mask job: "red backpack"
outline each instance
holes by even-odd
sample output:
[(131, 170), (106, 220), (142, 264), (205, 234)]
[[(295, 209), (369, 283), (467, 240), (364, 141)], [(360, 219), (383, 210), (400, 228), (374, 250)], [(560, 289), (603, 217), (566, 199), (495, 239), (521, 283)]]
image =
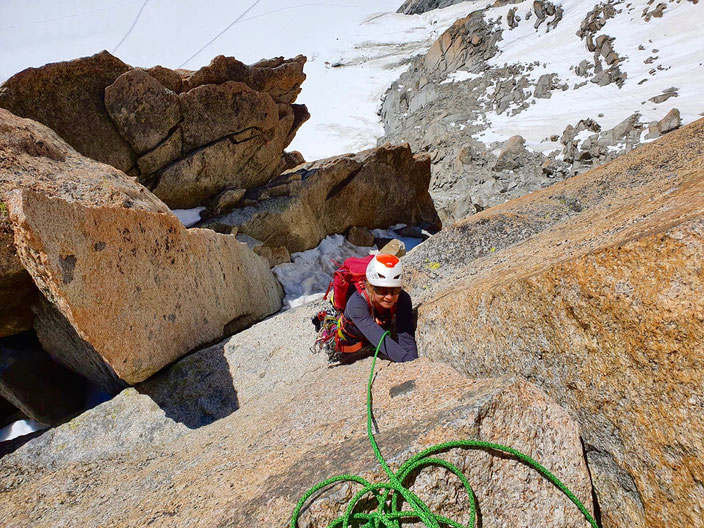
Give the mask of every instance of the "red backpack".
[(366, 277), (366, 270), (369, 263), (374, 257), (374, 255), (371, 255), (361, 258), (352, 257), (345, 259), (343, 263), (335, 272), (324, 297), (326, 299), (332, 289), (332, 294), (330, 300), (335, 309), (342, 313), (350, 296), (354, 293), (355, 289), (363, 295), (363, 284)]

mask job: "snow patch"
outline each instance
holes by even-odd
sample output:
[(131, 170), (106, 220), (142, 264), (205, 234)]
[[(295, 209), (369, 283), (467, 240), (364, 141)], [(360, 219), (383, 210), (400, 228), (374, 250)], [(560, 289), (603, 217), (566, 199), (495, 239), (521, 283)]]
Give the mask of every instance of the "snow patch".
[(296, 253), (291, 255), (292, 262), (277, 265), (272, 270), (277, 278), (282, 284), (285, 294), (283, 302), (283, 309), (289, 309), (320, 298), (324, 295), (332, 278), (333, 273), (346, 258), (353, 257), (362, 257), (370, 254), (370, 248), (363, 248), (353, 245), (342, 235), (337, 234), (329, 236), (322, 240), (316, 248)]
[(177, 209), (172, 211), (179, 219), (186, 228), (190, 227), (201, 221), (200, 213), (206, 209), (206, 207), (200, 206), (195, 208), (189, 209)]
[(17, 421), (1, 429), (0, 430), (0, 442), (11, 440), (15, 438), (29, 434), (36, 431), (49, 428), (49, 426), (31, 419)]

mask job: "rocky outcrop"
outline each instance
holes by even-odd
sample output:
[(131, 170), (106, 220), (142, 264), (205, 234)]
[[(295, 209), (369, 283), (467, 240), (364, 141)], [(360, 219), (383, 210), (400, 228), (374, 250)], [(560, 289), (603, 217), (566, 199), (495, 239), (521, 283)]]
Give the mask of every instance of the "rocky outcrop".
[(172, 208), (191, 208), (212, 199), (224, 190), (234, 188), (250, 188), (265, 184), (271, 177), (279, 174), (287, 164), (284, 151), (300, 126), (309, 116), (304, 105), (293, 105), (305, 76), (302, 71), (306, 58), (301, 56), (288, 60), (281, 58), (267, 60), (248, 66), (231, 57), (218, 56), (207, 66), (195, 72), (156, 67), (145, 70), (131, 67), (105, 51), (91, 57), (24, 70), (0, 86), (0, 105), (21, 116), (37, 120), (50, 127), (81, 153), (134, 175)]
[(422, 303), (418, 310), (418, 345), (432, 358), (447, 361), (470, 377), (522, 374), (560, 402), (579, 421), (604, 527), (639, 526), (701, 526), (703, 466), (704, 431), (700, 417), (700, 403), (704, 398), (704, 323), (704, 280), (701, 264), (704, 258), (704, 120), (700, 120), (611, 163), (538, 192), (484, 212), (444, 230), (411, 253), (405, 260), (412, 286)]
[(140, 185), (112, 167), (83, 158), (44, 126), (1, 110), (0, 189), (14, 236), (14, 245), (21, 263), (44, 296), (33, 306), (38, 318), (33, 324), (45, 349), (59, 361), (109, 390), (142, 380), (194, 348), (220, 338), (226, 332), (237, 331), (280, 308), (281, 291), (265, 260), (255, 255), (235, 238), (201, 230), (187, 231), (165, 205)]
[(19, 192), (8, 200), (18, 253), (23, 264), (58, 314), (41, 310), (35, 326), (45, 349), (66, 364), (104, 386), (111, 387), (107, 370), (94, 368), (94, 363), (106, 362), (119, 379), (131, 384), (145, 379), (161, 368), (194, 348), (219, 338), (225, 333), (237, 331), (277, 310), (281, 300), (281, 291), (265, 260), (258, 257), (234, 238), (203, 230), (189, 233), (175, 216), (134, 210), (123, 207), (102, 207), (78, 205), (30, 192)]
[[(413, 151), (431, 155), (431, 192), (442, 221), (447, 224), (583, 172), (620, 156), (645, 140), (644, 130), (652, 120), (660, 120), (669, 108), (662, 109), (652, 106), (677, 95), (676, 86), (661, 92), (662, 84), (637, 102), (648, 120), (628, 117), (616, 100), (629, 95), (615, 93), (632, 74), (645, 74), (635, 67), (635, 53), (653, 68), (638, 81), (642, 84), (676, 66), (659, 59), (657, 47), (636, 50), (618, 36), (618, 26), (637, 16), (635, 5), (622, 8), (612, 0), (605, 0), (582, 11), (543, 0), (512, 6), (501, 0), (458, 20), (435, 41), (425, 56), (416, 57), (400, 77), (385, 93), (380, 112), (386, 134), (379, 142), (409, 142)], [(532, 155), (519, 168), (495, 170), (502, 145), (515, 134), (522, 134)], [(576, 116), (554, 110), (571, 106), (570, 94), (574, 91), (576, 100), (585, 100), (601, 89), (608, 86), (616, 99), (602, 99), (604, 108), (595, 102), (593, 113)], [(577, 136), (562, 144), (557, 141), (566, 127), (577, 128), (579, 121), (596, 120), (604, 132)], [(546, 43), (561, 42), (565, 47), (570, 40), (580, 45), (584, 52), (570, 59), (573, 65), (566, 71), (559, 56), (564, 53)], [(646, 139), (658, 137), (656, 127), (652, 126)], [(551, 133), (543, 130), (547, 122), (557, 127)], [(620, 123), (614, 128), (613, 114), (618, 114)], [(560, 33), (552, 37), (546, 34), (551, 31)], [(683, 120), (687, 122), (682, 100)]]
[(121, 135), (106, 111), (104, 99), (105, 88), (115, 82), (118, 77), (132, 68), (105, 50), (93, 56), (64, 62), (53, 63), (37, 68), (28, 68), (10, 78), (0, 86), (0, 108), (4, 108), (19, 116), (39, 121), (58, 133), (61, 138), (85, 156), (111, 165), (125, 172), (132, 170), (136, 164), (136, 156), (128, 143)]
[(199, 225), (223, 232), (229, 232), (234, 228), (240, 233), (254, 238), (271, 247), (284, 246), (292, 253), (315, 247), (326, 235), (345, 232), (351, 227), (384, 228), (397, 223), (415, 224), (422, 222), (437, 224), (439, 220), (428, 191), (430, 162), (427, 156), (414, 156), (408, 145), (387, 146), (304, 164), (284, 173), (265, 186), (248, 192), (235, 210), (226, 215), (215, 217)]
[(534, 80), (534, 71), (540, 64), (506, 64), (501, 67), (489, 67), (487, 62), (498, 53), (497, 45), (504, 31), (498, 22), (488, 17), (486, 10), (478, 10), (457, 21), (441, 35), (424, 57), (418, 57), (385, 94), (380, 113), (385, 127), (385, 136), (379, 141), (408, 142), (415, 152), (426, 152), (432, 157), (430, 190), (443, 223), (448, 223), (521, 195), (547, 186), (571, 174), (569, 164), (555, 161), (548, 170), (544, 170), (545, 157), (541, 155), (525, 156), (518, 171), (496, 160), (503, 144), (488, 146), (479, 139), (486, 129), (486, 113), (492, 111), (501, 114), (516, 115), (529, 107), (532, 98), (549, 98), (553, 90), (564, 90), (568, 86), (553, 74), (545, 74)]
[(675, 130), (681, 126), (682, 122), (679, 110), (674, 107), (664, 118), (659, 121), (650, 123), (646, 137), (646, 139), (653, 139), (672, 131)]
[(559, 140), (564, 146), (561, 153), (563, 159), (581, 172), (588, 169), (594, 165), (610, 161), (617, 158), (625, 152), (629, 152), (639, 144), (645, 124), (641, 122), (641, 115), (636, 112), (611, 129), (605, 130), (593, 119), (584, 119), (579, 121), (576, 126), (568, 125), (563, 132)]
[[(304, 306), (266, 320), (220, 344), (191, 355), (154, 378), (48, 432), (0, 460), (3, 497), (0, 516), (37, 527), (78, 520), (85, 525), (107, 524), (172, 526), (198, 519), (204, 526), (287, 525), (296, 502), (309, 487), (330, 476), (349, 472), (378, 481), (385, 480), (366, 437), (365, 401), (370, 359), (340, 368), (326, 368), (324, 355), (311, 355), (308, 348), (315, 334), (309, 319), (316, 307)], [(512, 379), (469, 381), (447, 366), (422, 359), (406, 365), (378, 361), (373, 390), (376, 439), (392, 468), (424, 448), (446, 440), (475, 438), (510, 445), (534, 457), (560, 477), (591, 510), (590, 483), (575, 423), (543, 393), (524, 381)], [(439, 455), (461, 468), (473, 486), (485, 528), (509, 523), (578, 527), (585, 525), (577, 508), (552, 485), (519, 461), (490, 452), (454, 450)], [(432, 509), (466, 524), (470, 514), (460, 483), (439, 468), (424, 468), (411, 487)], [(325, 493), (306, 510), (298, 526), (324, 525), (341, 512), (356, 489), (340, 485)]]
[(86, 205), (126, 205), (133, 209), (167, 213), (169, 209), (143, 187), (110, 166), (91, 162), (78, 154), (49, 129), (31, 120), (19, 118), (0, 108), (0, 256), (0, 329), (0, 335), (11, 335), (32, 327), (33, 315), (29, 307), (36, 300), (38, 293), (36, 287), (17, 255), (14, 243), (12, 226), (8, 218), (8, 194), (11, 190), (25, 189)]
[(424, 13), (431, 10), (443, 8), (460, 3), (466, 0), (407, 0), (398, 8), (397, 13), (406, 14), (408, 15)]

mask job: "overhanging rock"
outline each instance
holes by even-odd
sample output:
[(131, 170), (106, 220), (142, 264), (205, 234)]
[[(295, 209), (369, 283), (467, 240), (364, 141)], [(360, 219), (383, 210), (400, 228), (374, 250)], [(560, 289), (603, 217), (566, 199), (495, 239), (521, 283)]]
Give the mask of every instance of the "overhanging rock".
[(303, 164), (282, 174), (264, 186), (246, 193), (239, 207), (230, 213), (210, 219), (200, 225), (218, 230), (237, 228), (238, 232), (248, 235), (272, 247), (285, 246), (290, 253), (306, 250), (316, 246), (326, 235), (345, 232), (352, 226), (364, 226), (370, 228), (385, 228), (397, 223), (415, 224), (423, 222), (439, 225), (440, 221), (428, 191), (430, 176), (430, 161), (428, 157), (413, 155), (408, 144), (388, 145), (360, 152)]

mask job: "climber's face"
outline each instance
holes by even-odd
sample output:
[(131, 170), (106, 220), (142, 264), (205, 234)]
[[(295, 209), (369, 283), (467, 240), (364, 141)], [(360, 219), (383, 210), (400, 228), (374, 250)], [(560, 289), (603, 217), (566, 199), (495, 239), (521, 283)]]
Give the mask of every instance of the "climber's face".
[(401, 291), (401, 287), (381, 287), (369, 285), (373, 298), (373, 302), (379, 307), (387, 310), (392, 308), (397, 303)]

